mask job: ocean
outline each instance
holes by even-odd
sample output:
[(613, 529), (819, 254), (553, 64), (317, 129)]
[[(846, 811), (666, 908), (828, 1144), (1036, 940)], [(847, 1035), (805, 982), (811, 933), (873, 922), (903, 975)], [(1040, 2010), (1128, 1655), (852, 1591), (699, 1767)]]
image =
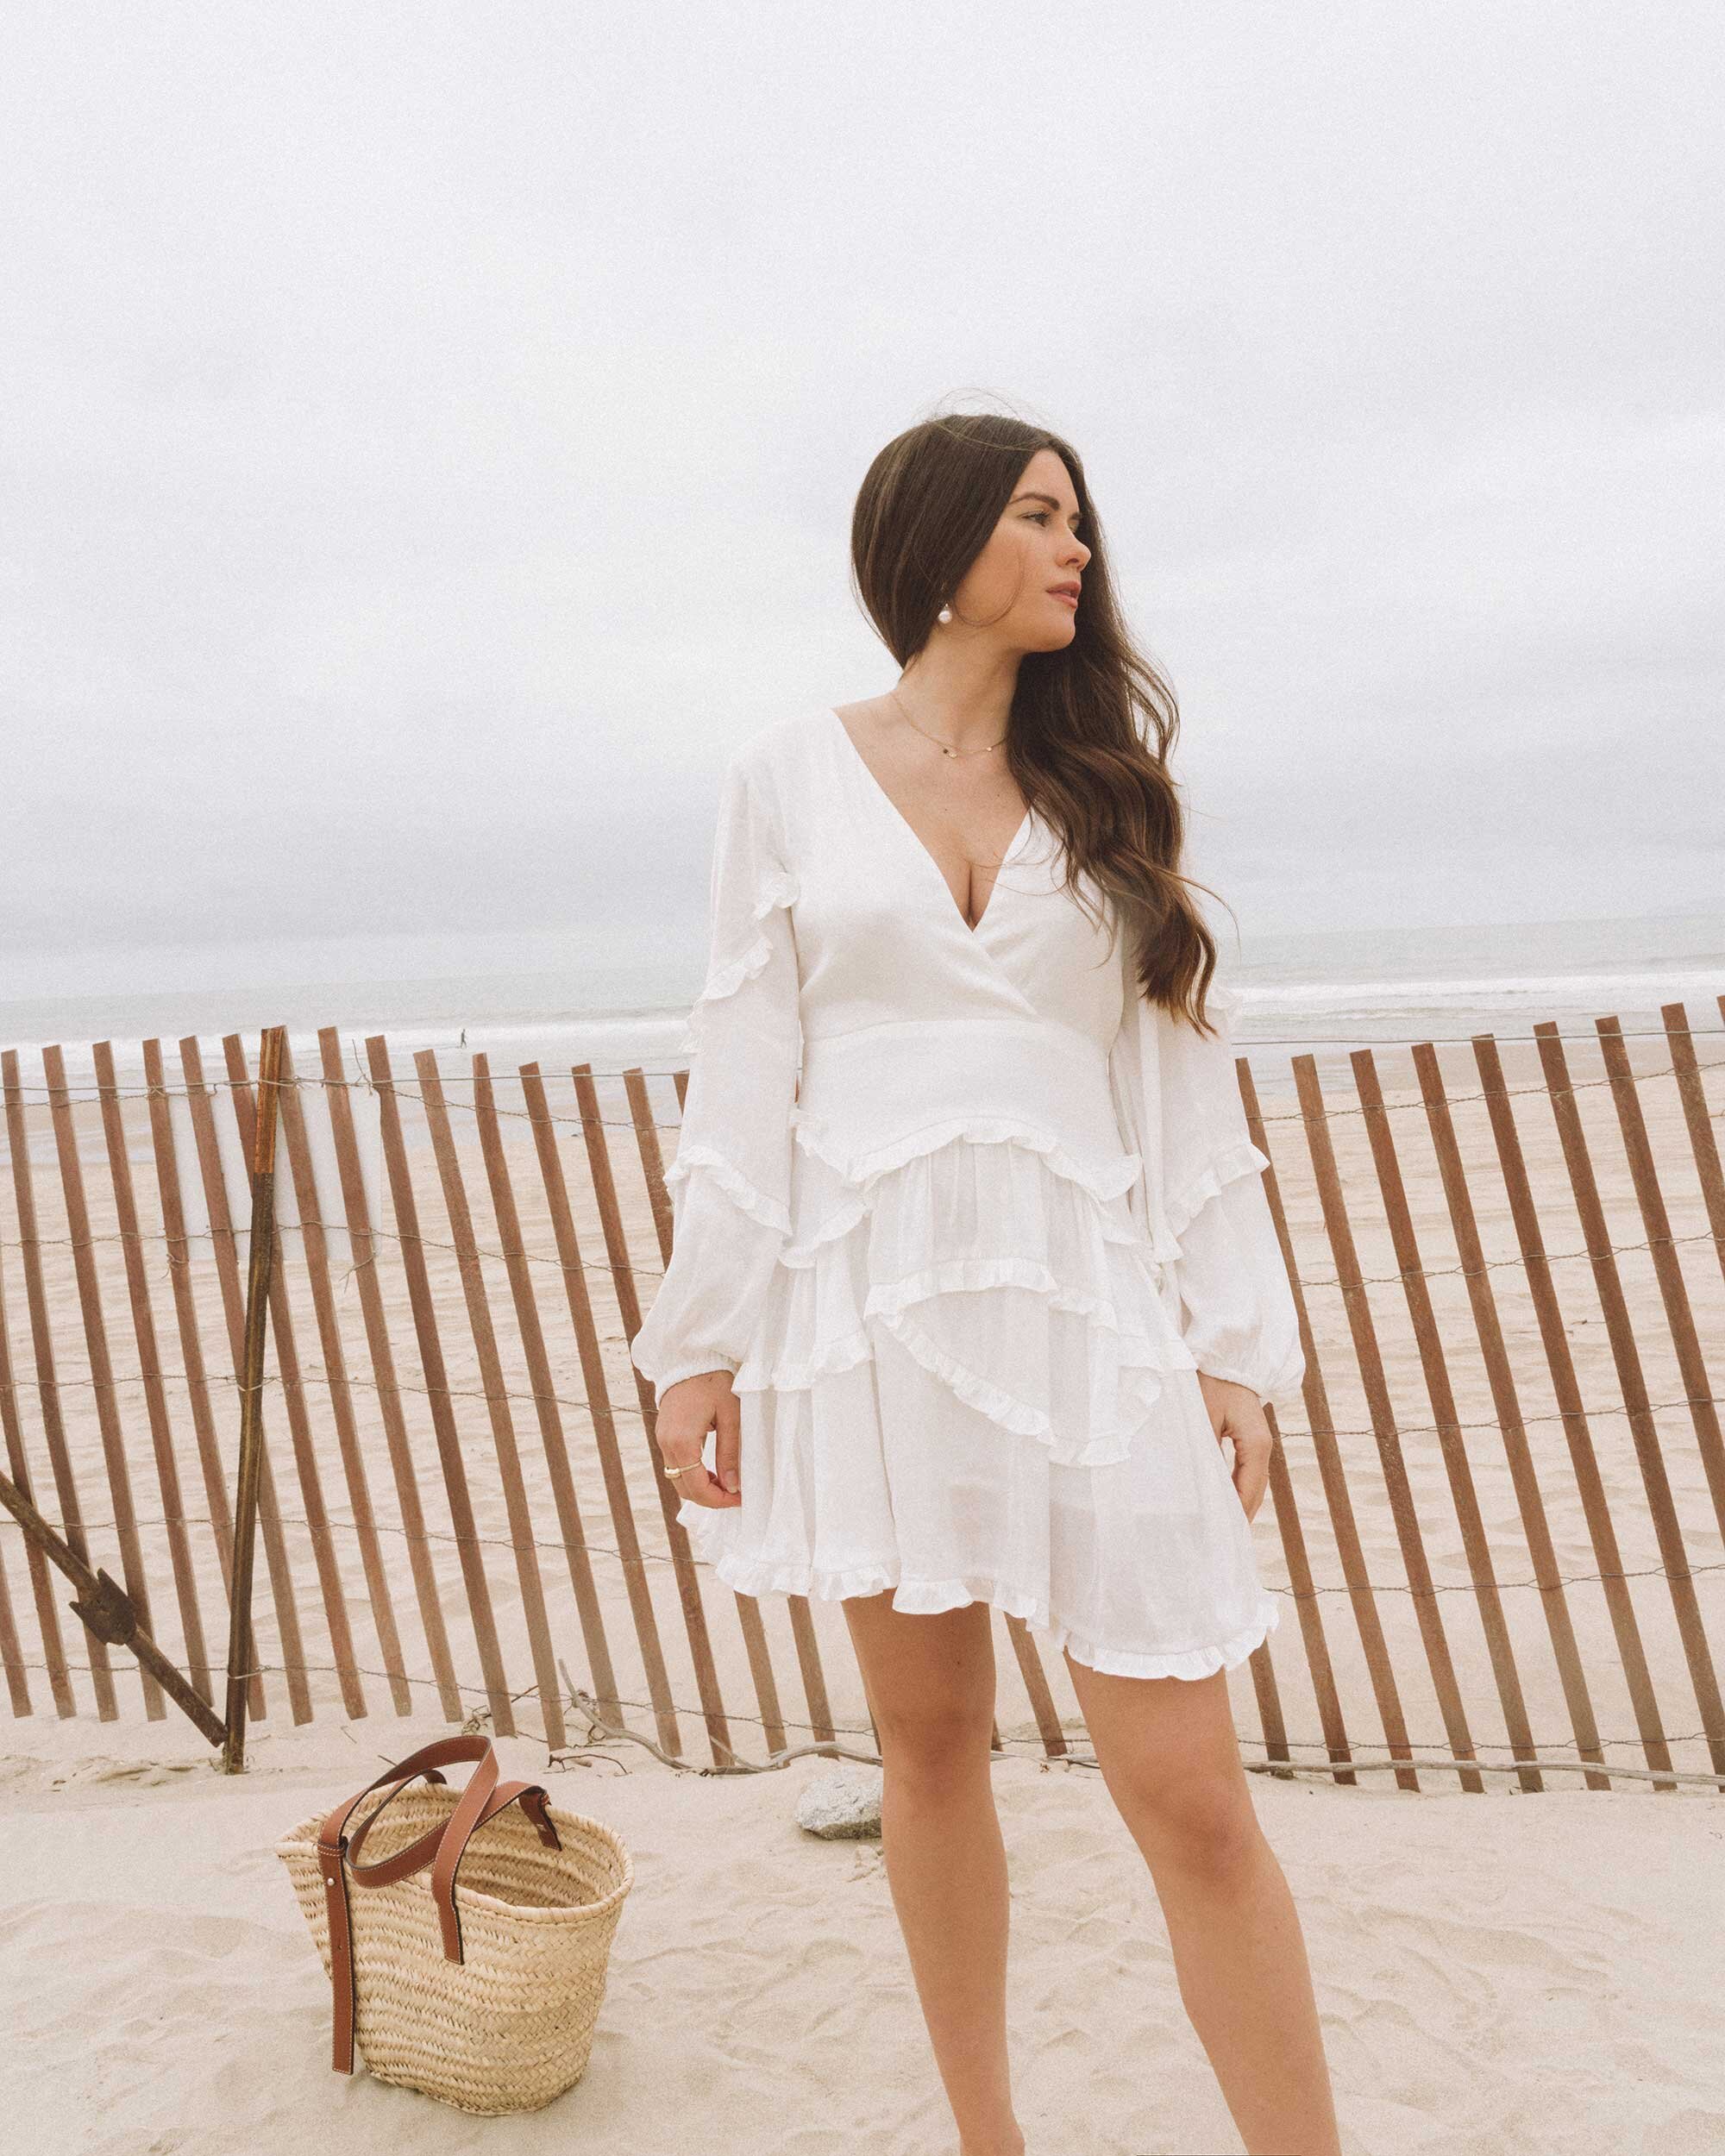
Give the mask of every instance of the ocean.
[[(499, 1075), (535, 1060), (550, 1072), (587, 1062), (599, 1073), (676, 1069), (685, 1017), (702, 974), (701, 932), (696, 929), (668, 948), (650, 943), (625, 958), (594, 959), (593, 937), (566, 967), (543, 964), (549, 938), (530, 937), (535, 969), (511, 969), (507, 939), (491, 940), (495, 962), (486, 971), (435, 971), (436, 943), (415, 946), (416, 966), (379, 978), (374, 948), (356, 945), (349, 975), (340, 943), (318, 947), (317, 980), (280, 981), (281, 952), (236, 947), (178, 956), (179, 970), (199, 985), (63, 996), (41, 993), (0, 1002), (0, 1046), (19, 1048), (33, 1063), (45, 1043), (62, 1044), (73, 1081), (88, 1078), (90, 1042), (111, 1041), (122, 1072), (136, 1074), (141, 1038), (204, 1037), (286, 1024), (303, 1069), (318, 1027), (339, 1027), (354, 1052), (367, 1033), (385, 1032), (398, 1062), (427, 1047), (443, 1053), (453, 1075), (466, 1051), (485, 1050)], [(1628, 1033), (1661, 1031), (1660, 1006), (1684, 1002), (1697, 1031), (1721, 1030), (1718, 998), (1725, 990), (1725, 912), (1654, 914), (1639, 918), (1281, 934), (1222, 943), (1221, 968), (1245, 998), (1235, 1031), (1239, 1046), (1314, 1051), (1321, 1065), (1340, 1062), (1352, 1047), (1402, 1042), (1527, 1037), (1538, 1020), (1590, 1040), (1597, 1017), (1615, 1016)], [(137, 968), (137, 977), (160, 981), (163, 965), (154, 959)], [(117, 955), (108, 961), (116, 979), (126, 971)]]

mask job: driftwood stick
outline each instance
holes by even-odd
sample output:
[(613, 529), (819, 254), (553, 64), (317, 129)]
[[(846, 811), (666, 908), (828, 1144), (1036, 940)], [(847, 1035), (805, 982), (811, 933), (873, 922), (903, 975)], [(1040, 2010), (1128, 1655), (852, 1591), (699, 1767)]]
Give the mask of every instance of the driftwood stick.
[(139, 1621), (137, 1608), (122, 1587), (104, 1570), (94, 1570), (52, 1526), (16, 1483), (0, 1473), (0, 1503), (17, 1519), (28, 1539), (72, 1582), (80, 1596), (69, 1605), (97, 1641), (129, 1648), (144, 1670), (215, 1745), (223, 1742), (225, 1726)]

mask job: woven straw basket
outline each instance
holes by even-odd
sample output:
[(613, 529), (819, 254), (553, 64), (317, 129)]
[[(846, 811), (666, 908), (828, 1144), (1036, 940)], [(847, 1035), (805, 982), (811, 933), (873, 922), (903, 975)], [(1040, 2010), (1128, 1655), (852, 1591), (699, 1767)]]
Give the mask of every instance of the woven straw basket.
[[(352, 2071), (354, 2042), (373, 2077), (416, 2090), (467, 2112), (488, 2115), (543, 2109), (585, 2072), (605, 1984), (611, 1944), (634, 1874), (627, 1847), (602, 1821), (553, 1808), (538, 1785), (499, 1782), (489, 1739), (453, 1738), (425, 1747), (329, 1814), (313, 1814), (277, 1845), (333, 1988), (336, 2070)], [(476, 1770), (461, 1795), (442, 1785), (442, 1765), (472, 1759)], [(361, 1811), (366, 1798), (388, 1786), (380, 1803)], [(423, 1774), (435, 1786), (407, 1789)]]

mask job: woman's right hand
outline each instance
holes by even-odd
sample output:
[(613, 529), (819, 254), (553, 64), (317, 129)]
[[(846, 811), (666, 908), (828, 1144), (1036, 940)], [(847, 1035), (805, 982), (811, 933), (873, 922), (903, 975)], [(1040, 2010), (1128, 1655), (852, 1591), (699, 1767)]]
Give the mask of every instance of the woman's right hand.
[[(683, 1499), (715, 1508), (740, 1507), (740, 1407), (732, 1388), (731, 1372), (718, 1370), (683, 1379), (668, 1388), (658, 1406), (656, 1424), (656, 1443), (665, 1467), (692, 1469), (672, 1478), (672, 1486)], [(707, 1431), (716, 1430), (715, 1462), (717, 1481), (701, 1461)]]

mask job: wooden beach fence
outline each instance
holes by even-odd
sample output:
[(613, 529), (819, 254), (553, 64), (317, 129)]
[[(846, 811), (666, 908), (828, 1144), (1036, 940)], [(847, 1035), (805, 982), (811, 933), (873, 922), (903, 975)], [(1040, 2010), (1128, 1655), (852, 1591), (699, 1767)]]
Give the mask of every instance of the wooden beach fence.
[[(673, 1244), (666, 1181), (687, 1072), (521, 1069), (325, 1030), (267, 1072), (242, 1037), (0, 1055), (5, 1127), (0, 1189), (0, 1660), (14, 1716), (190, 1713), (214, 1742), (242, 1720), (428, 1716), (574, 1747), (629, 1736), (689, 1764), (757, 1766), (806, 1744), (870, 1754), (875, 1741), (841, 1611), (814, 1600), (737, 1595), (695, 1561), (650, 1442), (654, 1401), (626, 1351)], [(1725, 1789), (1725, 1721), (1718, 1664), (1725, 1600), (1725, 1189), (1718, 1140), (1725, 1086), (1725, 997), (1699, 1028), (1676, 1003), (1643, 1035), (1600, 1017), (1590, 1032), (1382, 1045), (1339, 1056), (1242, 1053), (1237, 1072), (1301, 1316), (1308, 1365), (1301, 1416), (1283, 1418), (1256, 1546), (1283, 1621), (1231, 1680), (1245, 1758), (1259, 1771), (1417, 1788)], [(1005, 1618), (997, 1744), (1051, 1758), (1087, 1751), (1065, 1669), (1022, 1621)], [(267, 1252), (250, 1249), (260, 1109), (279, 1098)], [(240, 1639), (235, 1582), (251, 1617), (231, 1670), (212, 1658)], [(238, 1501), (242, 1403), (255, 1403)], [(247, 1593), (253, 1518), (263, 1561)]]

